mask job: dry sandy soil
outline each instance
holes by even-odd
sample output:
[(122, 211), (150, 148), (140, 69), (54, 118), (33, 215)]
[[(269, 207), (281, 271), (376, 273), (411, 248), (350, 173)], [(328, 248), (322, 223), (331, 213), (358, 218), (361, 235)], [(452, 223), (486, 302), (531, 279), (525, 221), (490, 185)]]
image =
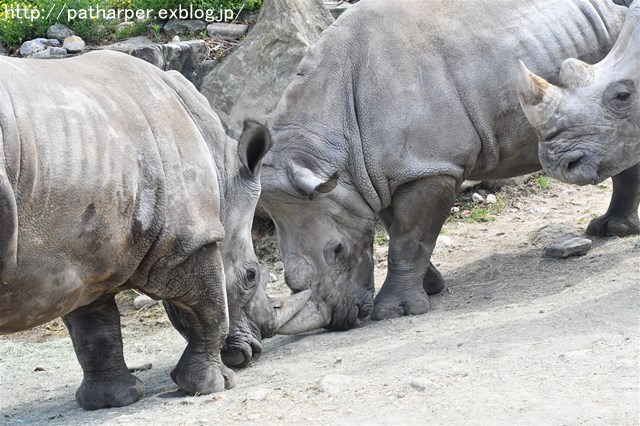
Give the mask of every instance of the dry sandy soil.
[[(539, 229), (550, 224), (564, 223), (580, 234), (591, 218), (607, 209), (611, 184), (581, 188), (554, 183), (549, 190), (532, 190), (532, 183), (507, 190), (507, 203), (492, 223), (450, 221), (443, 230), (451, 244), (438, 250), (434, 258), (450, 289), (432, 298), (433, 310), (426, 315), (367, 323), (349, 332), (319, 332), (297, 337), (283, 336), (265, 341), (263, 358), (237, 373), (238, 387), (220, 394), (192, 397), (179, 392), (168, 376), (186, 343), (169, 325), (159, 306), (146, 312), (132, 311), (130, 298), (122, 297), (125, 353), (129, 366), (153, 362), (153, 369), (137, 373), (146, 384), (147, 398), (129, 407), (88, 412), (79, 409), (73, 397), (82, 376), (69, 340), (60, 322), (0, 339), (0, 423), (21, 424), (265, 424), (640, 424), (640, 259), (640, 237), (597, 239), (587, 256), (556, 260), (541, 257), (543, 238), (535, 245)], [(384, 275), (385, 261), (381, 261), (376, 273), (379, 284)], [(385, 246), (376, 247), (382, 260)]]

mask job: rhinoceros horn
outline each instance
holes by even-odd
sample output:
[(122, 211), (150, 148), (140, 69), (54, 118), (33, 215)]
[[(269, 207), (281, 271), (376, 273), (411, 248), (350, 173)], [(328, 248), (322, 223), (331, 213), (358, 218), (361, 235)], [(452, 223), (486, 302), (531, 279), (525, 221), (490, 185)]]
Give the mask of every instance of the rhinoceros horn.
[(323, 314), (316, 304), (312, 301), (309, 301), (290, 321), (284, 324), (275, 331), (275, 334), (290, 335), (299, 334), (323, 328), (329, 324), (329, 320), (328, 316)]
[(293, 178), (292, 182), (295, 189), (302, 194), (308, 196), (311, 201), (316, 193), (328, 193), (336, 187), (338, 179), (338, 174), (337, 172), (328, 179), (324, 180), (307, 168), (298, 165), (294, 163), (292, 166), (292, 170)]
[(527, 118), (534, 128), (540, 128), (552, 115), (556, 109), (562, 97), (562, 93), (560, 89), (528, 70), (522, 61), (519, 61), (517, 76), (517, 87), (520, 103)]
[(286, 298), (278, 299), (269, 297), (274, 314), (275, 320), (275, 329), (277, 330), (289, 322), (296, 314), (302, 310), (309, 301), (313, 290), (308, 289), (292, 295)]
[(594, 79), (594, 73), (591, 66), (580, 60), (571, 58), (564, 61), (561, 67), (560, 74), (560, 86), (567, 88), (574, 88), (583, 87), (591, 84)]

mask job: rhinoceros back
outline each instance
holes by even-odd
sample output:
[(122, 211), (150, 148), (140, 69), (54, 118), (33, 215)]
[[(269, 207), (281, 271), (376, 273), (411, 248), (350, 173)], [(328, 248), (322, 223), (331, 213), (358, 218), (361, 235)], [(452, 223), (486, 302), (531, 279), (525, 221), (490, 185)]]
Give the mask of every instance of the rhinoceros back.
[[(11, 108), (12, 122), (2, 121), (4, 160), (0, 165), (3, 182), (11, 182), (13, 194), (2, 188), (2, 222), (16, 226), (8, 212), (14, 204), (17, 209), (18, 226), (16, 264), (37, 264), (33, 274), (69, 281), (71, 277), (85, 283), (122, 283), (139, 267), (151, 268), (155, 258), (174, 252), (188, 252), (204, 244), (221, 240), (224, 233), (219, 219), (220, 201), (216, 168), (209, 145), (175, 87), (168, 85), (162, 71), (140, 60), (113, 52), (92, 52), (79, 57), (55, 61), (46, 61), (0, 58), (0, 79), (6, 95), (2, 100), (2, 108)], [(15, 238), (7, 237), (4, 230), (0, 239), (2, 258), (11, 257)], [(66, 265), (74, 271), (63, 271), (59, 265)], [(199, 114), (216, 116), (208, 110)]]

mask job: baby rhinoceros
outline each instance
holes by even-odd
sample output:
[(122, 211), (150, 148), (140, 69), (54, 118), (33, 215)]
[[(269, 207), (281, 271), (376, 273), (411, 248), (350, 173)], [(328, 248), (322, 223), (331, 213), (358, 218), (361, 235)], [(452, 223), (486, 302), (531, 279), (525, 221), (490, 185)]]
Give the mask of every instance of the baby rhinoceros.
[[(640, 195), (640, 186), (634, 185), (616, 193), (615, 186), (620, 174), (640, 176), (640, 1), (618, 0), (617, 3), (631, 4), (621, 31), (612, 49), (604, 59), (595, 65), (589, 65), (576, 59), (567, 59), (561, 66), (559, 87), (530, 72), (521, 61), (518, 76), (518, 93), (523, 110), (538, 135), (540, 163), (548, 174), (562, 181), (578, 184), (596, 184), (612, 176), (614, 181), (614, 196), (622, 203), (630, 203)], [(637, 213), (630, 208), (631, 217), (614, 225), (620, 230), (619, 234), (639, 229), (629, 228), (628, 223), (638, 223)]]
[(234, 386), (234, 374), (222, 363), (221, 354), (229, 328), (228, 297), (231, 302), (232, 329), (241, 332), (225, 350), (233, 365), (246, 364), (259, 350), (259, 341), (287, 320), (280, 312), (295, 313), (290, 302), (306, 303), (305, 295), (281, 302), (276, 316), (264, 292), (259, 265), (251, 244), (251, 221), (260, 190), (259, 177), (260, 164), (271, 143), (267, 129), (256, 123), (247, 123), (239, 143), (225, 136), (221, 123), (206, 101), (185, 78), (174, 72), (167, 73), (128, 55), (104, 51), (53, 62), (0, 57), (0, 335), (27, 329), (63, 315), (85, 377), (75, 396), (84, 409), (125, 406), (144, 396), (144, 384), (129, 372), (123, 358), (119, 313), (113, 296), (120, 290), (134, 288), (165, 302), (172, 321), (189, 342), (170, 377), (187, 392), (206, 394)]

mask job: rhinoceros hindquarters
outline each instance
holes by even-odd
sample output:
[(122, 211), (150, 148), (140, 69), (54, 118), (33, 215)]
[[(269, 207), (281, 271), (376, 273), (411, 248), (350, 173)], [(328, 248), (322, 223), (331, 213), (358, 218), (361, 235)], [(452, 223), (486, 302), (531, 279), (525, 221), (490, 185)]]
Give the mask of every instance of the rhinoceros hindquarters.
[(126, 406), (140, 400), (144, 395), (144, 385), (140, 380), (129, 372), (124, 360), (120, 326), (120, 315), (112, 294), (101, 298), (88, 305), (79, 308), (64, 316), (63, 320), (69, 331), (78, 360), (84, 372), (84, 377), (81, 385), (76, 392), (76, 399), (80, 406), (88, 411), (102, 408)]

